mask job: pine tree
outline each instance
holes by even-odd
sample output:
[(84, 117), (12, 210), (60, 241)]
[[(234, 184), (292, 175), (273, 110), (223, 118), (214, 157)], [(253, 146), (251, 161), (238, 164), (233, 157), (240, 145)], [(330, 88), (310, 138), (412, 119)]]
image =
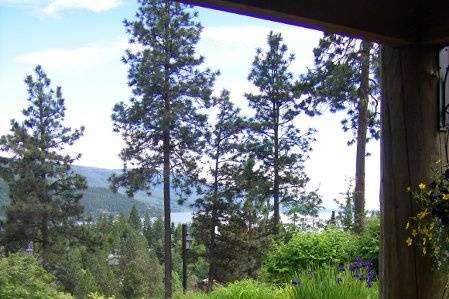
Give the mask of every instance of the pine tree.
[(338, 214), (336, 218), (343, 229), (348, 231), (352, 231), (354, 226), (353, 207), (354, 194), (352, 180), (348, 180), (348, 187), (346, 192), (342, 193), (340, 193), (344, 198), (344, 203), (339, 202), (341, 201), (335, 200), (335, 201), (339, 206)]
[(128, 223), (138, 232), (140, 232), (142, 224), (141, 221), (140, 217), (139, 212), (137, 209), (136, 205), (133, 205), (132, 210), (131, 208), (130, 214), (128, 219)]
[(198, 199), (195, 204), (196, 210), (195, 217), (197, 221), (201, 221), (204, 229), (207, 233), (208, 238), (204, 242), (208, 251), (209, 272), (208, 277), (209, 289), (211, 288), (213, 280), (215, 280), (215, 248), (216, 230), (222, 225), (229, 203), (230, 193), (230, 186), (233, 185), (233, 174), (236, 170), (236, 165), (241, 162), (243, 138), (242, 132), (245, 127), (245, 122), (243, 118), (239, 116), (240, 110), (234, 106), (230, 100), (228, 91), (223, 91), (220, 97), (214, 98), (214, 105), (218, 110), (215, 123), (211, 129), (210, 136), (208, 136), (205, 151), (212, 164), (208, 173), (212, 179), (207, 185), (203, 196)]
[(256, 114), (252, 124), (254, 140), (252, 147), (257, 157), (263, 164), (264, 171), (272, 185), (271, 192), (273, 200), (273, 231), (276, 236), (279, 232), (280, 218), (280, 204), (290, 201), (303, 191), (305, 185), (309, 180), (304, 171), (304, 162), (307, 158), (307, 153), (311, 150), (310, 146), (314, 130), (310, 129), (306, 132), (302, 132), (294, 126), (294, 121), (302, 111), (309, 112), (300, 98), (300, 94), (296, 90), (292, 74), (288, 69), (291, 63), (295, 59), (294, 55), (287, 56), (287, 46), (283, 44), (281, 34), (269, 33), (268, 38), (269, 50), (264, 53), (258, 48), (248, 79), (260, 90), (257, 94), (246, 94), (250, 107), (256, 110)]
[(271, 231), (270, 222), (267, 216), (267, 202), (270, 186), (263, 174), (263, 170), (256, 168), (256, 161), (250, 157), (239, 166), (239, 171), (234, 172), (234, 179), (235, 184), (232, 189), (232, 204), (227, 207), (225, 218), (225, 224), (221, 225), (218, 232), (215, 257), (216, 271), (216, 275), (219, 281), (223, 282), (227, 282), (249, 277), (255, 278), (264, 260), (265, 255), (269, 251), (271, 243)]
[(195, 21), (196, 13), (191, 14), (186, 7), (178, 2), (169, 0), (140, 0), (135, 20), (125, 20), (125, 26), (131, 37), (129, 41), (140, 45), (143, 49), (135, 51), (128, 50), (123, 60), (129, 67), (129, 84), (133, 92), (128, 104), (122, 102), (116, 105), (113, 113), (114, 131), (121, 133), (126, 146), (119, 155), (124, 162), (124, 174), (111, 178), (113, 188), (126, 187), (129, 196), (138, 190), (144, 190), (150, 193), (153, 186), (163, 181), (164, 195), (164, 232), (165, 298), (171, 297), (172, 286), (171, 281), (171, 248), (170, 191), (173, 186), (181, 200), (190, 193), (190, 188), (198, 176), (197, 162), (204, 143), (202, 137), (207, 119), (206, 115), (200, 113), (199, 109), (209, 106), (212, 85), (216, 74), (208, 70), (203, 71), (199, 69), (204, 59), (195, 55), (195, 46), (200, 39), (201, 25)]
[(60, 86), (54, 90), (50, 87), (51, 82), (41, 67), (37, 66), (35, 70), (36, 79), (29, 75), (25, 81), (29, 95), (27, 108), (23, 110), (24, 119), (22, 123), (12, 119), (10, 133), (0, 137), (0, 150), (6, 155), (2, 159), (2, 170), (0, 174), (9, 187), (10, 204), (6, 210), (5, 234), (3, 241), (8, 251), (12, 252), (20, 250), (30, 242), (34, 243), (35, 250), (41, 251), (45, 257), (57, 234), (64, 234), (64, 227), (75, 224), (80, 218), (83, 211), (80, 201), (82, 195), (81, 190), (86, 188), (85, 178), (75, 173), (71, 170), (72, 163), (79, 158), (79, 154), (74, 157), (63, 154), (66, 149), (82, 136), (84, 128), (73, 130), (63, 125), (66, 109)]
[(319, 219), (319, 212), (323, 207), (321, 206), (322, 202), (322, 199), (317, 190), (306, 193), (304, 193), (287, 203), (287, 210), (286, 214), (290, 217), (294, 230), (300, 229), (303, 230), (312, 228), (316, 228), (321, 226), (321, 222)]
[(332, 34), (325, 34), (319, 43), (318, 47), (314, 49), (315, 61), (315, 67), (302, 77), (302, 87), (309, 96), (307, 100), (315, 106), (326, 105), (332, 112), (345, 111), (347, 115), (341, 122), (344, 131), (352, 131), (354, 137), (349, 141), (348, 145), (356, 143), (357, 148), (354, 198), (355, 232), (361, 232), (364, 226), (365, 210), (365, 169), (366, 143), (372, 138), (379, 139), (379, 115), (378, 111), (379, 101), (378, 70), (378, 50), (376, 45), (370, 42), (355, 39)]

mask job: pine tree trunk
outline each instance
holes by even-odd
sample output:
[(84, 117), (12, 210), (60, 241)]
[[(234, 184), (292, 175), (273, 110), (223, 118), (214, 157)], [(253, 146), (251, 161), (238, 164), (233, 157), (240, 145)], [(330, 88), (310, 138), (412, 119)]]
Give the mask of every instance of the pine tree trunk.
[(170, 190), (171, 168), (170, 162), (171, 148), (170, 142), (171, 140), (170, 132), (171, 124), (171, 113), (170, 90), (170, 68), (171, 44), (169, 31), (170, 9), (170, 4), (168, 0), (165, 5), (167, 16), (167, 21), (165, 24), (164, 33), (165, 37), (164, 45), (165, 49), (164, 76), (164, 107), (163, 130), (163, 174), (164, 212), (164, 275), (165, 299), (168, 299), (172, 297), (172, 243), (171, 236), (172, 232), (171, 227), (171, 213)]
[(354, 231), (358, 233), (362, 232), (364, 227), (365, 213), (365, 168), (366, 146), (366, 140), (368, 124), (369, 83), (370, 52), (372, 45), (370, 42), (362, 41), (361, 48), (361, 84), (359, 92), (360, 96), (358, 104), (357, 134), (356, 165), (354, 199)]
[(408, 219), (418, 211), (418, 207), (407, 191), (407, 187), (415, 188), (421, 182), (428, 182), (432, 172), (431, 167), (439, 158), (446, 164), (448, 158), (444, 150), (447, 140), (445, 136), (437, 130), (437, 90), (438, 78), (437, 47), (426, 45), (395, 48), (384, 47), (382, 51), (382, 82), (381, 121), (381, 192), (380, 197), (381, 219), (381, 240), (380, 269), (382, 298), (433, 299), (442, 299), (446, 280), (442, 275), (431, 269), (431, 260), (421, 254), (418, 248), (406, 246), (408, 234), (405, 228)]
[(274, 211), (273, 220), (274, 224), (273, 233), (276, 237), (279, 233), (280, 219), (279, 184), (279, 114), (278, 107), (274, 101), (273, 105), (274, 123), (274, 158), (273, 165), (274, 171), (273, 194), (273, 207)]
[(209, 250), (209, 261), (208, 284), (208, 292), (212, 291), (213, 282), (215, 275), (215, 259), (214, 255), (215, 251), (215, 227), (217, 223), (217, 213), (218, 191), (218, 178), (219, 156), (219, 143), (217, 143), (217, 150), (215, 159), (214, 180), (213, 200), (212, 204), (211, 219), (210, 235)]
[(165, 128), (163, 134), (163, 150), (164, 162), (163, 174), (164, 211), (164, 257), (165, 273), (164, 277), (165, 289), (165, 299), (171, 298), (172, 290), (171, 278), (172, 266), (172, 262), (171, 249), (172, 245), (171, 238), (171, 218), (170, 195), (170, 133), (168, 128)]

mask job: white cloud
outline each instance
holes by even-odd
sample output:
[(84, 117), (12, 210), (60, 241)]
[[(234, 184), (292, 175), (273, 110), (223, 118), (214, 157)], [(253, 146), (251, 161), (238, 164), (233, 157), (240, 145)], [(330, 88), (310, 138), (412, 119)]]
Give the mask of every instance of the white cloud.
[(94, 12), (101, 12), (109, 10), (115, 8), (119, 6), (123, 3), (123, 0), (0, 0), (0, 6), (10, 6), (28, 9), (32, 9), (40, 12), (46, 15), (55, 15), (59, 12), (65, 10), (86, 10)]
[(199, 46), (199, 52), (206, 56), (207, 61), (215, 61), (221, 64), (225, 61), (227, 67), (234, 66), (241, 69), (243, 65), (247, 65), (249, 70), (250, 65), (254, 58), (256, 47), (266, 48), (267, 35), (271, 30), (276, 33), (281, 33), (285, 43), (288, 47), (290, 52), (296, 54), (296, 59), (292, 66), (292, 70), (295, 72), (302, 70), (313, 61), (313, 56), (312, 49), (317, 45), (322, 33), (318, 31), (298, 27), (288, 26), (282, 26), (282, 28), (265, 26), (221, 26), (219, 27), (207, 27), (203, 30), (202, 37)]
[(127, 46), (126, 40), (118, 40), (118, 41), (106, 43), (97, 43), (69, 49), (65, 48), (52, 48), (30, 53), (28, 53), (18, 56), (15, 60), (16, 62), (21, 63), (35, 65), (39, 64), (47, 68), (57, 72), (69, 73), (86, 71), (95, 67), (101, 65), (114, 61), (119, 61)]
[(60, 11), (64, 10), (79, 9), (83, 9), (95, 12), (101, 12), (109, 10), (118, 7), (123, 2), (120, 0), (52, 0), (43, 10), (44, 13), (48, 15), (53, 15)]

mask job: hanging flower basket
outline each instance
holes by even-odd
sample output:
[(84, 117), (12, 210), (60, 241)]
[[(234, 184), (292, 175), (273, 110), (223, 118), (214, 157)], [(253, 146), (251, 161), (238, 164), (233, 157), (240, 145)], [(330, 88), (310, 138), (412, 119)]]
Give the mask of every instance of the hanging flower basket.
[(420, 211), (406, 223), (406, 228), (409, 233), (409, 236), (406, 241), (407, 246), (415, 246), (424, 255), (429, 255), (434, 259), (436, 268), (445, 272), (449, 272), (449, 170), (448, 166), (443, 166), (439, 160), (436, 165), (432, 182), (428, 184), (421, 182), (414, 191), (410, 188), (407, 189), (411, 194), (413, 199), (417, 202)]

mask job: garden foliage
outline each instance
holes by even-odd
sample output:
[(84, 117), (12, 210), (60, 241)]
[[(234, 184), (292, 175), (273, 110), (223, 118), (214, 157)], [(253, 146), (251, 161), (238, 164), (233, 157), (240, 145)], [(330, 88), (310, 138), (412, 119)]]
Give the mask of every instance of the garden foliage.
[(58, 291), (55, 277), (45, 270), (34, 257), (28, 255), (18, 254), (13, 254), (5, 258), (0, 259), (0, 298), (5, 299), (66, 299), (73, 298), (69, 295)]
[(291, 299), (347, 299), (351, 298), (364, 299), (375, 299), (379, 298), (378, 282), (373, 282), (369, 288), (364, 280), (356, 279), (353, 277), (353, 273), (350, 271), (339, 272), (336, 267), (331, 268), (322, 268), (312, 272), (304, 271), (297, 278), (299, 284), (291, 289)]
[(243, 299), (275, 299), (279, 298), (286, 299), (350, 299), (354, 298), (361, 299), (373, 299), (378, 298), (379, 294), (378, 285), (377, 281), (373, 281), (369, 287), (365, 281), (353, 276), (354, 272), (348, 271), (340, 272), (337, 267), (324, 267), (314, 271), (307, 270), (297, 274), (293, 280), (294, 284), (289, 283), (276, 287), (269, 284), (262, 283), (252, 280), (245, 280), (230, 284), (226, 286), (221, 286), (209, 294), (199, 293), (189, 293), (185, 295), (178, 294), (173, 298), (178, 299), (232, 299), (236, 298)]
[(341, 263), (349, 263), (357, 254), (358, 246), (357, 237), (351, 233), (338, 229), (331, 229), (318, 232), (301, 232), (294, 234), (290, 240), (285, 243), (279, 243), (274, 247), (265, 264), (264, 273), (268, 281), (282, 283), (289, 280), (294, 274), (310, 268), (320, 267), (328, 265), (335, 265)]
[(192, 293), (184, 295), (179, 294), (175, 295), (174, 299), (233, 299), (237, 298), (242, 299), (282, 299), (289, 298), (289, 288), (274, 287), (271, 285), (255, 281), (255, 280), (248, 279), (229, 284), (226, 286), (221, 286), (216, 289), (212, 292), (208, 294), (200, 293)]

